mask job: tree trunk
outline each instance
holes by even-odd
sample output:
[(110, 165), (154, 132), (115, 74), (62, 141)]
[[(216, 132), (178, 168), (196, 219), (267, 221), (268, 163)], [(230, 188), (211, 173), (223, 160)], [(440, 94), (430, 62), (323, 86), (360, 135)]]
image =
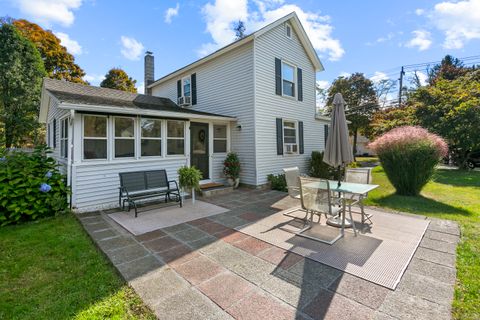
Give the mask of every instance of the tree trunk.
[(353, 153), (354, 161), (356, 161), (357, 147), (357, 143), (358, 129), (355, 129), (353, 133)]

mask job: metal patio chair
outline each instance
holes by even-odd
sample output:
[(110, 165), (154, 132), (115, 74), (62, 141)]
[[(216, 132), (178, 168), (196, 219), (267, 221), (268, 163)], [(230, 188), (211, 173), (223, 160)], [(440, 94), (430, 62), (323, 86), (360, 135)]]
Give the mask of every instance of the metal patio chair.
[[(360, 210), (362, 227), (369, 220), (369, 225), (373, 224), (371, 219), (372, 215), (370, 214), (366, 214), (364, 208), (363, 201), (368, 195), (368, 193), (360, 195), (350, 194), (344, 194), (346, 200), (346, 204), (348, 207), (350, 212), (352, 212), (352, 206), (358, 206)], [(366, 184), (370, 184), (372, 179), (371, 178), (371, 168), (347, 168), (345, 175), (345, 181), (348, 182)], [(358, 213), (357, 211), (353, 213)]]

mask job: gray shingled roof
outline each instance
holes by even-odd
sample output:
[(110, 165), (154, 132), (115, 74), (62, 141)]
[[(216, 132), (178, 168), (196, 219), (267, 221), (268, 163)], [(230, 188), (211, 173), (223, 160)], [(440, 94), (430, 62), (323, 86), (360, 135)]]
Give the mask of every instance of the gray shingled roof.
[(126, 92), (118, 90), (85, 85), (59, 80), (44, 78), (44, 86), (46, 90), (61, 102), (76, 104), (93, 105), (119, 107), (175, 112), (197, 115), (204, 115), (224, 117), (228, 116), (210, 113), (191, 110), (182, 108), (177, 105), (171, 100), (167, 98), (153, 96)]

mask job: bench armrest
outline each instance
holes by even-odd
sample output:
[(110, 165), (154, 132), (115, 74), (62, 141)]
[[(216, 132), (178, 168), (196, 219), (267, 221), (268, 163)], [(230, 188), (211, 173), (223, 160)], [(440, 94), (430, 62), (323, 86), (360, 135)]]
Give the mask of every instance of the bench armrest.
[(179, 188), (176, 180), (170, 180), (169, 182), (168, 180), (169, 188), (170, 190), (170, 184), (173, 183), (175, 184), (175, 188), (177, 189), (174, 189), (179, 191)]
[(129, 195), (127, 188), (123, 186), (120, 186), (119, 189), (122, 196), (126, 196), (128, 199)]

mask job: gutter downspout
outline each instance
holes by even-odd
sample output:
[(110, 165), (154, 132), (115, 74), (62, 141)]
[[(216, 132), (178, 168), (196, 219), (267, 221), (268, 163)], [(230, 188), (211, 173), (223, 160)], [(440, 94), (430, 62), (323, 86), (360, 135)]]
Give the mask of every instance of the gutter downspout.
[[(70, 110), (69, 127), (69, 141), (68, 145), (69, 151), (68, 150), (67, 169), (67, 185), (71, 188), (73, 180), (72, 173), (73, 169), (72, 168), (73, 164), (73, 160), (72, 162), (74, 147), (73, 149), (74, 127), (75, 110)], [(72, 200), (73, 194), (72, 192), (69, 196), (69, 207), (71, 211), (72, 209)]]

